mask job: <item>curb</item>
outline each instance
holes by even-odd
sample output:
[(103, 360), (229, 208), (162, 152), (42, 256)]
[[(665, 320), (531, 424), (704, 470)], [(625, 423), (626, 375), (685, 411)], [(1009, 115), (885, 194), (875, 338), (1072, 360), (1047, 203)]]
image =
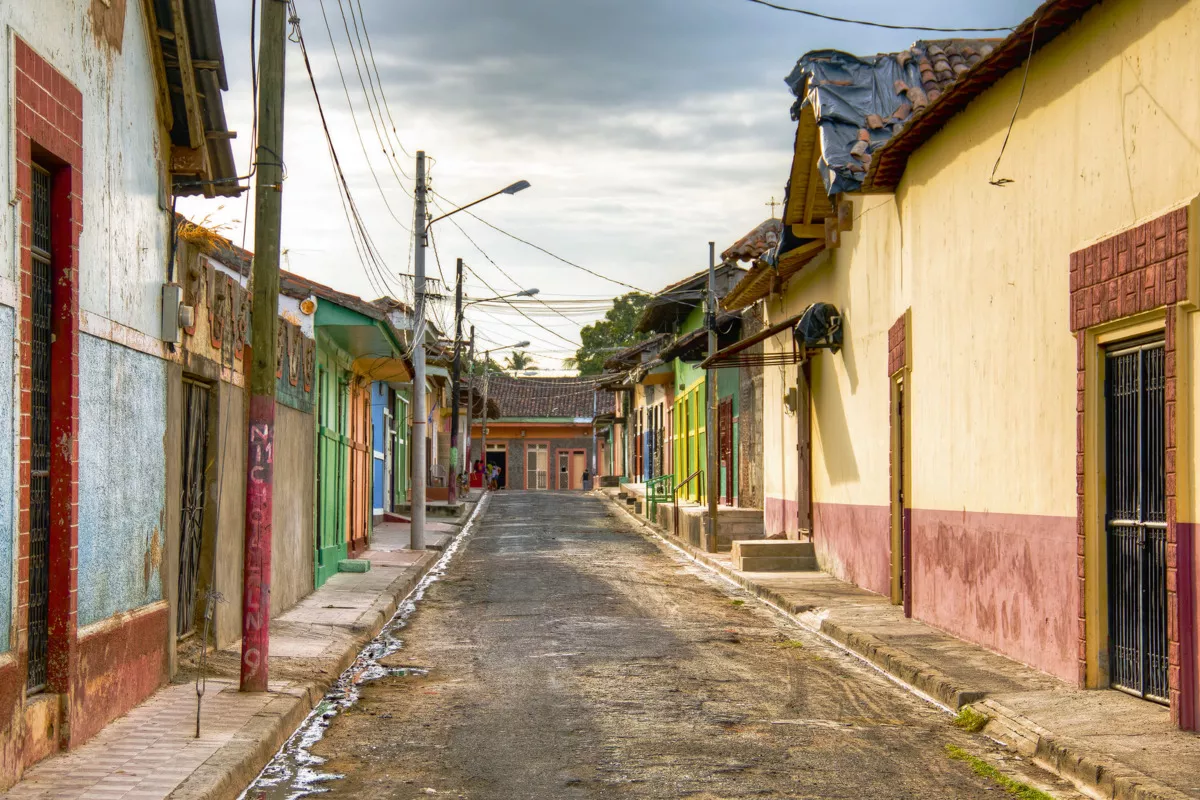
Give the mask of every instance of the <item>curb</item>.
[[(326, 679), (290, 686), (281, 691), (223, 746), (168, 795), (169, 800), (231, 800), (240, 796), (257, 777), (319, 703), (332, 685), (354, 662), (363, 646), (377, 636), (399, 607), (442, 557), (442, 552), (429, 550), (416, 565), (416, 569), (396, 578), (365, 613), (370, 621), (353, 628), (353, 640), (343, 651)], [(469, 505), (458, 520), (465, 526), (482, 504), (478, 502)]]
[(671, 548), (754, 595), (803, 628), (822, 636), (840, 649), (861, 658), (910, 691), (952, 713), (968, 705), (990, 718), (984, 732), (1013, 752), (1031, 760), (1040, 767), (1073, 783), (1081, 792), (1101, 800), (1197, 800), (1195, 795), (1183, 793), (1092, 749), (1077, 740), (1055, 735), (1023, 716), (987, 696), (987, 692), (957, 685), (953, 680), (930, 665), (872, 635), (823, 617), (825, 610), (810, 604), (797, 603), (714, 560), (711, 555), (671, 536), (652, 523), (635, 515), (621, 503), (605, 496), (606, 501), (640, 528), (662, 549)]

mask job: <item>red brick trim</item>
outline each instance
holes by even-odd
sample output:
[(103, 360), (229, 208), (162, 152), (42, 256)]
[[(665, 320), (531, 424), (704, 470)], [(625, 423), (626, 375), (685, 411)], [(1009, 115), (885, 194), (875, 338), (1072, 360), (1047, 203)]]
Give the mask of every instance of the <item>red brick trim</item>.
[(55, 286), (51, 364), (51, 488), (49, 655), (48, 689), (69, 694), (77, 656), (77, 594), (79, 375), (79, 344), (78, 247), (82, 224), (82, 95), (73, 85), (21, 39), (14, 36), (14, 115), (17, 192), (21, 204), (20, 301), (20, 487), (18, 541), (18, 658), (24, 675), (28, 654), (31, 411), (32, 263), (32, 162), (51, 170), (51, 247)]
[[(1176, 303), (1187, 299), (1188, 223), (1187, 208), (1182, 208), (1070, 255), (1070, 327), (1077, 335), (1077, 569), (1079, 600), (1079, 683), (1085, 686), (1087, 673), (1085, 527), (1085, 446), (1086, 328), (1118, 320), (1160, 307), (1167, 307), (1165, 326), (1165, 475), (1167, 506), (1167, 585), (1169, 666), (1169, 688), (1172, 719), (1178, 724), (1187, 724), (1189, 715), (1182, 710), (1191, 707), (1195, 687), (1182, 681), (1178, 548), (1179, 537), (1176, 492)], [(1185, 620), (1190, 632), (1193, 621)]]
[(1186, 300), (1188, 237), (1187, 208), (1182, 208), (1071, 254), (1070, 259), (1070, 327), (1073, 332)]
[(902, 315), (891, 327), (888, 334), (888, 376), (894, 375), (905, 367), (907, 363), (907, 344), (906, 340), (907, 326), (907, 315)]

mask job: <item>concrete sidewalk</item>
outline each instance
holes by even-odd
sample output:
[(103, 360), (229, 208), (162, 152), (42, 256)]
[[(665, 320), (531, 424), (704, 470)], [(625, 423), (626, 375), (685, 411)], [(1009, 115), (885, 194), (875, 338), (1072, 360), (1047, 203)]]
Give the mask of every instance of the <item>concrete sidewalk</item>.
[(1167, 708), (1116, 691), (1083, 690), (915, 620), (908, 619), (888, 599), (847, 584), (821, 572), (743, 572), (733, 569), (729, 553), (709, 554), (673, 536), (628, 510), (610, 491), (605, 493), (619, 513), (644, 527), (663, 546), (674, 547), (776, 607), (804, 627), (824, 635), (925, 696), (955, 711), (968, 705), (990, 718), (984, 732), (1041, 766), (1075, 783), (1086, 795), (1123, 800), (1179, 800), (1200, 797), (1200, 736), (1173, 728)]
[(372, 562), (366, 573), (339, 573), (288, 611), (272, 620), (270, 643), (270, 691), (262, 694), (243, 694), (238, 691), (240, 643), (207, 655), (205, 673), (208, 677), (201, 702), (200, 737), (196, 738), (197, 664), (181, 661), (177, 680), (110, 725), (83, 746), (41, 762), (26, 772), (22, 781), (0, 797), (24, 800), (28, 798), (156, 800), (161, 798), (218, 800), (237, 797), (265, 766), (367, 642), (377, 635), (399, 606), (441, 556), (440, 550), (463, 526), (478, 502), (472, 497), (461, 519), (430, 525), (429, 543), (439, 547), (421, 552), (408, 550), (409, 525), (389, 522), (373, 531), (372, 548), (359, 557)]

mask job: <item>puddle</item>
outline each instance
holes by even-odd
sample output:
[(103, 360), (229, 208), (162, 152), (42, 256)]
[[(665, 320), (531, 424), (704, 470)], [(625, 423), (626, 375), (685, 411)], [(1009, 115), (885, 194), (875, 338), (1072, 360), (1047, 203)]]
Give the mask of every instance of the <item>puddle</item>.
[(378, 662), (403, 648), (403, 642), (397, 635), (404, 628), (428, 588), (443, 577), (453, 556), (466, 540), (483, 508), (482, 500), (465, 527), (448, 545), (436, 563), (399, 607), (380, 633), (361, 650), (353, 664), (344, 672), (251, 785), (239, 796), (239, 800), (292, 800), (329, 791), (321, 784), (341, 779), (342, 775), (321, 771), (326, 760), (313, 754), (310, 749), (319, 741), (338, 714), (356, 704), (360, 697), (363, 684), (385, 677), (424, 676), (429, 670), (412, 666), (388, 668)]

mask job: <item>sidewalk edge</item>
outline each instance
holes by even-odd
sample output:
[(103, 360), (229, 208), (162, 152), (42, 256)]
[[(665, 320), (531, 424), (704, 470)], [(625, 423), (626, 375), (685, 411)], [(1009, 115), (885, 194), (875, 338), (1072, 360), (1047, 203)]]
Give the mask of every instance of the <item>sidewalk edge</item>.
[(990, 717), (985, 732), (1010, 750), (1034, 761), (1039, 766), (1073, 783), (1083, 793), (1104, 800), (1196, 800), (1195, 796), (1176, 790), (1076, 740), (1052, 733), (979, 691), (960, 686), (931, 665), (888, 645), (870, 634), (824, 617), (825, 610), (812, 605), (795, 603), (718, 562), (707, 553), (671, 535), (604, 494), (606, 501), (639, 528), (644, 529), (661, 548), (671, 548), (756, 596), (806, 630), (823, 636), (837, 647), (864, 660), (913, 693), (952, 712), (969, 705)]
[[(430, 550), (414, 565), (416, 569), (396, 578), (371, 607), (369, 621), (353, 628), (354, 637), (344, 650), (330, 676), (319, 681), (292, 686), (280, 693), (241, 730), (168, 795), (169, 800), (229, 800), (237, 797), (250, 785), (316, 706), (339, 676), (352, 665), (360, 649), (378, 634), (442, 556), (442, 552)], [(465, 526), (482, 502), (476, 500), (454, 522)]]

